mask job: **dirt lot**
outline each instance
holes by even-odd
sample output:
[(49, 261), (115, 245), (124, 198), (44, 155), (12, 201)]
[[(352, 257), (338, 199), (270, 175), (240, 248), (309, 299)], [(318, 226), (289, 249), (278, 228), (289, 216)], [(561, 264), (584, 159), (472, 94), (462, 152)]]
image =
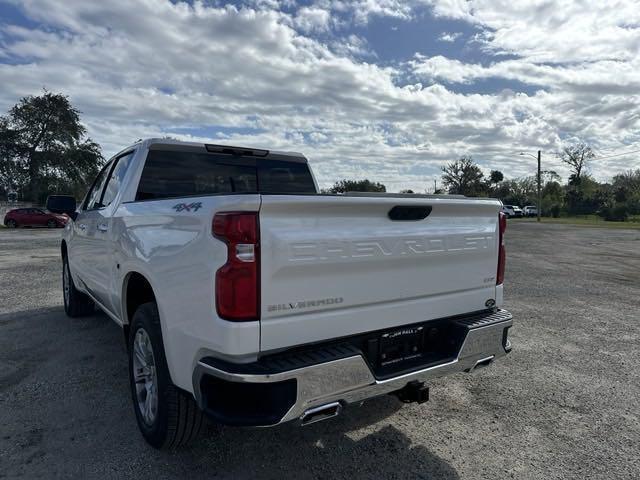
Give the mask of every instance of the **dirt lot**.
[(275, 429), (253, 430), (211, 427), (207, 437), (191, 448), (172, 453), (160, 453), (148, 447), (138, 433), (130, 401), (124, 343), (119, 328), (101, 313), (86, 319), (68, 319), (61, 307), (58, 243), (59, 231), (35, 230), (0, 231), (0, 477), (46, 478), (59, 477), (106, 478), (296, 478), (422, 478), (426, 479), (571, 478), (640, 478), (640, 232), (512, 222), (508, 231), (507, 307), (516, 317), (512, 333), (513, 353), (493, 366), (470, 375), (461, 374), (433, 382), (430, 403), (403, 407), (392, 397), (382, 397), (350, 410), (342, 417), (303, 428), (286, 425)]

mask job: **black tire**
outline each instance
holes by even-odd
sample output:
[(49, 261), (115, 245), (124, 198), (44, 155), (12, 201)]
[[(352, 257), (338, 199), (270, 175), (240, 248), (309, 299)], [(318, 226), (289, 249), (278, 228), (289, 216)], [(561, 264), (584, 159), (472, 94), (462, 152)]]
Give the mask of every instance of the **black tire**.
[(63, 296), (65, 313), (70, 317), (75, 318), (89, 315), (94, 313), (95, 307), (94, 302), (85, 294), (76, 289), (71, 275), (69, 271), (68, 259), (65, 254), (63, 257)]
[(18, 225), (16, 221), (12, 219), (10, 219), (5, 223), (6, 227), (11, 228), (17, 228)]
[(50, 228), (56, 228), (57, 226), (57, 222), (54, 220), (48, 220), (47, 223), (47, 227)]
[[(172, 449), (185, 445), (196, 438), (202, 430), (205, 423), (204, 415), (197, 405), (192, 395), (176, 387), (171, 381), (165, 355), (157, 306), (153, 301), (138, 307), (131, 322), (128, 346), (129, 356), (129, 374), (132, 399), (137, 422), (142, 435), (151, 446), (158, 449)], [(140, 386), (142, 392), (138, 393), (137, 386), (146, 382), (141, 378), (136, 384), (134, 369), (134, 357), (137, 351), (135, 343), (139, 331), (143, 339), (145, 334), (152, 351), (152, 356), (144, 356), (154, 364), (155, 373), (150, 391), (156, 389), (157, 405), (152, 419), (145, 419), (141, 404), (145, 400), (138, 397), (146, 397), (148, 390)], [(147, 379), (151, 375), (145, 373)]]

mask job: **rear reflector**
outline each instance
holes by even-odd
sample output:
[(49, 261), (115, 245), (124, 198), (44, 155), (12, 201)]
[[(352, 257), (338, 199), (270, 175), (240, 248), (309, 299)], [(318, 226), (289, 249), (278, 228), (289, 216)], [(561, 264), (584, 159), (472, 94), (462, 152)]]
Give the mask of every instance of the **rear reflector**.
[(506, 215), (500, 211), (499, 216), (499, 235), (498, 239), (499, 243), (498, 262), (496, 282), (496, 285), (502, 285), (504, 281), (506, 254), (504, 243), (504, 236), (507, 226), (507, 222)]
[(215, 288), (217, 313), (221, 318), (234, 321), (249, 321), (259, 319), (259, 245), (258, 214), (254, 212), (223, 212), (215, 215), (212, 227), (213, 235), (227, 244), (227, 262), (216, 273), (216, 283)]

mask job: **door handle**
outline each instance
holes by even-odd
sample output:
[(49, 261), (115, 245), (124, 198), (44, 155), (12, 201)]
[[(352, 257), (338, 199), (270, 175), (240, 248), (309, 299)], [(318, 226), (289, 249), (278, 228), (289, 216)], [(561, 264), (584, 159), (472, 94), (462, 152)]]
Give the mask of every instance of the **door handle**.
[(78, 224), (78, 228), (83, 231), (86, 230), (86, 225), (81, 223), (82, 224)]
[(103, 223), (99, 224), (98, 223), (97, 229), (102, 232), (106, 232), (108, 229), (108, 228), (107, 224)]

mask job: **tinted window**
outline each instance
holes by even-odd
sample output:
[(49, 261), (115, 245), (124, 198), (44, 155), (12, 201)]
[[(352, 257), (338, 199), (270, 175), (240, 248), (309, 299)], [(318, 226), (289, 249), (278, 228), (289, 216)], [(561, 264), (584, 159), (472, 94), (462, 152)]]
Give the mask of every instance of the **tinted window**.
[(269, 160), (263, 158), (241, 157), (203, 153), (151, 150), (147, 157), (139, 185), (136, 200), (142, 200), (243, 192), (296, 193), (315, 193), (315, 187), (307, 165), (303, 163)]
[(84, 204), (83, 209), (88, 210), (99, 208), (101, 208), (100, 199), (103, 189), (105, 185), (108, 173), (112, 164), (110, 161), (101, 171), (96, 178), (93, 184), (91, 189), (88, 194)]
[(263, 164), (261, 162), (257, 170), (258, 174), (258, 183), (260, 192), (269, 193), (316, 193), (316, 189), (308, 165), (303, 163), (268, 161)]
[(130, 163), (133, 153), (132, 152), (118, 158), (111, 174), (103, 195), (101, 203), (103, 207), (109, 206), (113, 201), (119, 190)]

